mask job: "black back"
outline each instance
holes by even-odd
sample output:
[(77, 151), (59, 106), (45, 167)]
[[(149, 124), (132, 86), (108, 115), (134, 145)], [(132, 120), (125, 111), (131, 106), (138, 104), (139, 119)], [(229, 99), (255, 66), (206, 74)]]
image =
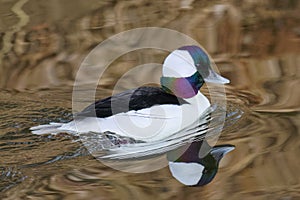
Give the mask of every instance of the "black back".
[(95, 117), (102, 118), (108, 117), (119, 113), (126, 112), (132, 110), (138, 110), (151, 107), (155, 105), (168, 104), (180, 105), (187, 103), (184, 99), (175, 96), (175, 95), (165, 92), (162, 88), (156, 87), (139, 87), (139, 88), (126, 91), (104, 99), (99, 100), (85, 108), (85, 109), (75, 116), (91, 117)]

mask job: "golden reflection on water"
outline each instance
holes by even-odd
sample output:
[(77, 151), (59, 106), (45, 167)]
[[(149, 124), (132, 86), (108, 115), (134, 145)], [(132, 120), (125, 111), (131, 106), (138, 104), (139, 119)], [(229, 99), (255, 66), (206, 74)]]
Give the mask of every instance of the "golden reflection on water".
[[(240, 1), (233, 0), (225, 1), (125, 1), (54, 1), (20, 0), (18, 1), (1, 1), (0, 6), (0, 104), (0, 181), (1, 199), (151, 199), (155, 198), (164, 199), (296, 199), (300, 198), (299, 148), (300, 104), (299, 81), (299, 67), (300, 33), (299, 19), (300, 2), (295, 0), (283, 1), (270, 0), (264, 1)], [(229, 104), (236, 106), (246, 112), (239, 123), (222, 133), (219, 144), (234, 144), (237, 148), (223, 159), (220, 170), (215, 179), (208, 185), (202, 188), (185, 187), (172, 178), (167, 168), (154, 172), (142, 174), (131, 174), (119, 172), (102, 165), (87, 154), (83, 147), (68, 137), (34, 137), (27, 129), (33, 125), (70, 119), (72, 86), (77, 70), (83, 59), (93, 47), (105, 39), (122, 31), (145, 26), (154, 26), (170, 28), (189, 35), (203, 45), (214, 59), (221, 73), (232, 81), (226, 88)], [(161, 63), (167, 52), (144, 50), (130, 53), (121, 57), (108, 68), (101, 80), (98, 93), (99, 97), (109, 96), (115, 84), (122, 75), (135, 66), (147, 63)], [(159, 78), (160, 71), (146, 71), (142, 74), (129, 77), (121, 84), (124, 90), (136, 86), (140, 79), (146, 79), (149, 73)]]

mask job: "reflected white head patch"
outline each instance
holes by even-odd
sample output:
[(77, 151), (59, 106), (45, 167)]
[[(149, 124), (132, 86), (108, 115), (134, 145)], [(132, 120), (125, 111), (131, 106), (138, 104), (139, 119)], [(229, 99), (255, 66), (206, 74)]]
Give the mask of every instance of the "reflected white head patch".
[(180, 182), (184, 184), (189, 186), (197, 184), (200, 180), (202, 176), (202, 172), (204, 168), (205, 167), (198, 163), (193, 163), (175, 162), (169, 162), (169, 168), (174, 178), (175, 178)]

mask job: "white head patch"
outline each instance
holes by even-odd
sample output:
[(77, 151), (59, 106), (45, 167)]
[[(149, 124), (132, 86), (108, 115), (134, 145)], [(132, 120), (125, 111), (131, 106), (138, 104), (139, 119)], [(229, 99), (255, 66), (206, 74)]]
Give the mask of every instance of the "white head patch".
[(194, 64), (194, 61), (188, 51), (184, 50), (176, 50), (169, 54), (168, 56), (165, 60), (163, 66), (163, 71), (162, 73), (164, 77), (176, 77), (174, 78), (188, 77), (194, 74), (197, 70)]
[(175, 162), (169, 162), (169, 168), (172, 174), (177, 180), (185, 185), (190, 186), (197, 184), (200, 180), (202, 176), (202, 172), (204, 168), (205, 167), (198, 163), (193, 163)]

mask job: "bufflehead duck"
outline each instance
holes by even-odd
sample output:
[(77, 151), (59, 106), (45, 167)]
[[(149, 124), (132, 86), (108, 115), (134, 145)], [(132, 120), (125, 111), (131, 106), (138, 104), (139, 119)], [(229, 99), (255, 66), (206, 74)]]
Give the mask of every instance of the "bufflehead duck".
[(236, 148), (232, 145), (222, 145), (211, 147), (209, 145), (204, 139), (200, 141), (195, 141), (190, 144), (187, 144), (187, 146), (183, 146), (175, 150), (173, 150), (167, 153), (167, 158), (169, 162), (169, 168), (172, 175), (176, 179), (183, 184), (189, 186), (203, 186), (211, 182), (215, 176), (218, 170), (219, 163), (223, 156)]
[(41, 125), (30, 128), (33, 134), (54, 134), (62, 132), (77, 134), (90, 132), (103, 133), (108, 132), (123, 137), (127, 137), (146, 142), (158, 141), (166, 138), (188, 126), (194, 122), (210, 107), (210, 103), (206, 97), (199, 91), (204, 82), (218, 83), (221, 84), (229, 83), (229, 80), (220, 76), (212, 70), (210, 59), (203, 49), (197, 46), (184, 46), (168, 54), (163, 64), (161, 83), (161, 87), (141, 87), (123, 92), (118, 94), (95, 102), (84, 109), (75, 116), (74, 120), (68, 123), (51, 123), (48, 125)]

